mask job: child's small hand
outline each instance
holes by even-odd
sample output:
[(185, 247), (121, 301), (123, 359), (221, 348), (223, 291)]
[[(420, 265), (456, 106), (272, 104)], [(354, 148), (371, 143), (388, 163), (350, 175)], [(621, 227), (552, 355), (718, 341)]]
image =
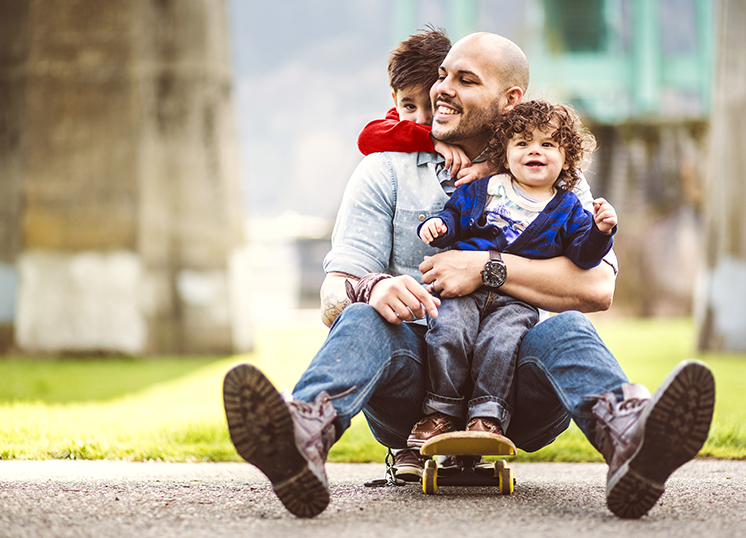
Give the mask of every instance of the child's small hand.
[(604, 233), (610, 234), (612, 230), (617, 224), (617, 215), (615, 210), (612, 205), (602, 198), (598, 198), (593, 201), (594, 211), (594, 219), (599, 230)]
[(443, 235), (447, 232), (447, 225), (438, 217), (427, 220), (420, 230), (420, 237), (426, 244), (430, 244), (436, 238)]
[(458, 176), (459, 171), (471, 165), (471, 161), (460, 147), (433, 139), (433, 144), (435, 151), (442, 155), (445, 159), (445, 168), (450, 171), (451, 177), (454, 178)]
[(455, 183), (455, 186), (465, 185), (481, 178), (493, 175), (493, 172), (488, 162), (484, 161), (485, 162), (476, 163), (466, 168), (462, 168), (458, 175), (458, 179)]

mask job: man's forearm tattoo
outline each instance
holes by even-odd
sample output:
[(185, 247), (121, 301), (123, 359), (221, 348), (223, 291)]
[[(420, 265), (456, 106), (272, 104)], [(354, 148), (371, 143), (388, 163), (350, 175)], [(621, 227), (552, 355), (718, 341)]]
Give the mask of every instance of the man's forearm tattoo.
[(349, 299), (345, 296), (339, 296), (335, 295), (333, 296), (328, 296), (324, 302), (322, 307), (323, 317), (329, 320), (334, 320), (343, 311), (345, 307), (351, 304)]

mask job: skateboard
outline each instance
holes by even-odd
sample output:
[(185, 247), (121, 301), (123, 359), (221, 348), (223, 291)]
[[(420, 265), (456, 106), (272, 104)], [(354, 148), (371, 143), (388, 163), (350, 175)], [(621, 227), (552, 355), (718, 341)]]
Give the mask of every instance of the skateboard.
[[(427, 494), (435, 494), (440, 486), (497, 486), (501, 494), (512, 494), (515, 483), (511, 469), (503, 458), (492, 462), (482, 461), (481, 456), (516, 456), (516, 447), (509, 439), (485, 432), (470, 432), (460, 431), (437, 435), (426, 442), (420, 449), (421, 454), (425, 459), (425, 466), (422, 478), (423, 491)], [(456, 465), (445, 467), (439, 466), (433, 456), (455, 456)]]

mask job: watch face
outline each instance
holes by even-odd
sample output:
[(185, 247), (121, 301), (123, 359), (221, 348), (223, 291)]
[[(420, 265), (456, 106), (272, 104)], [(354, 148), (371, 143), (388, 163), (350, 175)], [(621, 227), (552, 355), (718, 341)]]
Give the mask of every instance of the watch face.
[(507, 273), (505, 265), (495, 261), (491, 261), (486, 264), (482, 274), (483, 283), (489, 287), (496, 288), (503, 285), (507, 277)]

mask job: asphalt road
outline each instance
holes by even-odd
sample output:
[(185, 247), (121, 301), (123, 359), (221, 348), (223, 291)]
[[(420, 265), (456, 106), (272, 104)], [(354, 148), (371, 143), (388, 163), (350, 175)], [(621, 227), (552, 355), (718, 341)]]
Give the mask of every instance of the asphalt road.
[(383, 476), (383, 464), (330, 464), (327, 469), (332, 489), (332, 501), (326, 511), (313, 520), (299, 520), (284, 510), (264, 476), (248, 464), (228, 463), (167, 464), (96, 461), (0, 461), (0, 537), (72, 537), (265, 536), (320, 537), (353, 536), (384, 538), (500, 536), (604, 537), (609, 536), (668, 536), (680, 538), (695, 536), (746, 536), (746, 462), (697, 460), (684, 466), (673, 475), (660, 502), (642, 519), (631, 521), (617, 519), (607, 510), (604, 499), (606, 466), (602, 464), (512, 464), (517, 481), (514, 494), (502, 496), (493, 488), (441, 488), (436, 495), (425, 495), (419, 486), (368, 488), (362, 482)]

